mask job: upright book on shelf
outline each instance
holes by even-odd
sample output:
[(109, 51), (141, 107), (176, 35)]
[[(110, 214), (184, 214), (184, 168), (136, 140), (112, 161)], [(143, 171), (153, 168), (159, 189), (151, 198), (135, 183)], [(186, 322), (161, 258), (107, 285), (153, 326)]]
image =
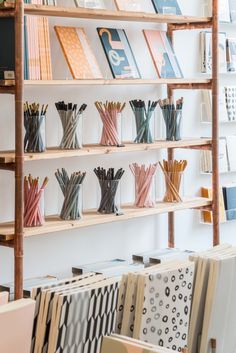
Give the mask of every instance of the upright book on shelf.
[(74, 79), (101, 79), (102, 75), (100, 70), (95, 56), (91, 48), (84, 29), (82, 28), (70, 27), (54, 26), (55, 30), (62, 49), (72, 75)]
[(157, 13), (167, 14), (171, 14), (182, 15), (182, 13), (177, 0), (152, 0), (153, 4), (154, 7)]
[[(202, 114), (202, 122), (212, 122), (212, 92), (209, 90), (203, 90), (202, 93), (203, 105), (204, 103)], [(226, 122), (230, 120), (228, 116), (227, 105), (227, 97), (226, 93), (227, 91), (227, 87), (224, 87), (220, 86), (219, 89), (219, 121), (222, 122)]]
[(106, 56), (111, 70), (114, 78), (129, 78), (133, 79), (140, 78), (140, 73), (133, 53), (129, 42), (125, 32), (123, 29), (107, 28), (97, 28), (98, 33)]
[(14, 19), (12, 18), (0, 18), (0, 80), (14, 80), (15, 76), (15, 38)]
[(144, 35), (149, 49), (155, 66), (158, 74), (160, 78), (182, 78), (183, 76), (182, 72), (171, 44), (167, 36), (166, 32), (157, 30), (143, 30)]

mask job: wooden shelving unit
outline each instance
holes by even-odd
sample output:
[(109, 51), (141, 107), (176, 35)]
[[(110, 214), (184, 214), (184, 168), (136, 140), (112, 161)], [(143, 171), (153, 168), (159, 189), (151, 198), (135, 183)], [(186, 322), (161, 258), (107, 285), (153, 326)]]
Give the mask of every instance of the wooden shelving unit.
[[(56, 7), (24, 4), (24, 0), (16, 0), (15, 9), (0, 8), (0, 17), (15, 16), (15, 81), (8, 85), (4, 81), (0, 82), (0, 93), (15, 94), (15, 123), (17, 127), (15, 135), (15, 151), (0, 151), (0, 169), (15, 172), (15, 222), (0, 224), (0, 245), (14, 248), (15, 260), (15, 299), (21, 298), (23, 294), (23, 238), (27, 237), (114, 222), (123, 221), (164, 213), (168, 213), (169, 217), (168, 223), (169, 229), (169, 246), (174, 246), (174, 212), (189, 209), (205, 209), (213, 211), (213, 245), (219, 244), (219, 194), (218, 151), (218, 38), (218, 0), (212, 0), (213, 15), (211, 18), (140, 13)], [(24, 154), (23, 146), (24, 132), (23, 121), (24, 87), (32, 88), (47, 86), (87, 86), (89, 85), (108, 86), (131, 85), (167, 85), (168, 96), (172, 97), (174, 89), (212, 89), (213, 97), (213, 108), (212, 139), (186, 139), (177, 142), (157, 141), (152, 145), (128, 143), (122, 148), (112, 148), (95, 145), (84, 146), (80, 151), (63, 151), (56, 148), (50, 148), (43, 154)], [(173, 204), (158, 202), (154, 209), (138, 209), (131, 206), (122, 207), (123, 214), (118, 216), (114, 215), (98, 215), (95, 210), (84, 211), (84, 216), (80, 221), (72, 222), (61, 221), (57, 216), (48, 217), (42, 227), (23, 229), (23, 167), (25, 162), (51, 159), (122, 153), (157, 150), (162, 148), (168, 150), (168, 158), (173, 159), (175, 148), (206, 149), (211, 149), (213, 158), (213, 200), (201, 198), (194, 198), (186, 199), (182, 202)], [(167, 24), (168, 34), (173, 42), (173, 31), (208, 28), (212, 28), (213, 41), (213, 67), (212, 78), (168, 79), (108, 80), (63, 80), (41, 81), (24, 81), (23, 69), (24, 63), (23, 47), (24, 39), (24, 15), (32, 15), (62, 17), (66, 17), (91, 20), (98, 20), (163, 23)]]

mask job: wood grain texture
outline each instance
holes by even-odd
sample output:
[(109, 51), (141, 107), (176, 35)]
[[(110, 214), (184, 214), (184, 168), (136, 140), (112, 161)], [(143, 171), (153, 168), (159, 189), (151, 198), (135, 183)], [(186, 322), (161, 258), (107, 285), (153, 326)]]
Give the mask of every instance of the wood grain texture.
[[(170, 141), (162, 140), (156, 141), (151, 144), (137, 144), (129, 142), (125, 142), (125, 147), (101, 146), (97, 144), (85, 145), (82, 149), (76, 150), (62, 150), (58, 148), (49, 148), (43, 153), (26, 153), (24, 156), (24, 162), (43, 160), (78, 157), (100, 155), (106, 155), (120, 153), (139, 152), (146, 151), (150, 151), (159, 149), (178, 148), (197, 148), (199, 149), (211, 146), (211, 139), (192, 138), (194, 139), (189, 138), (178, 141)], [(14, 151), (0, 151), (0, 163), (10, 164), (15, 162), (15, 155)]]
[[(211, 81), (210, 79), (200, 78), (192, 78), (174, 79), (176, 78), (170, 79), (163, 79), (157, 78), (155, 79), (112, 79), (108, 80), (102, 79), (94, 79), (72, 80), (26, 80), (25, 83), (26, 86), (64, 86), (96, 85), (112, 85), (116, 86), (117, 85), (159, 85), (164, 84), (177, 85), (182, 86), (180, 85), (185, 85), (187, 89), (193, 89), (195, 84), (198, 85), (208, 85)], [(203, 86), (201, 86), (202, 90)]]
[[(24, 233), (24, 237), (28, 237), (45, 234), (64, 231), (68, 230), (77, 229), (104, 224), (122, 221), (133, 220), (138, 218), (156, 215), (171, 212), (197, 208), (211, 205), (211, 200), (204, 198), (196, 197), (198, 198), (185, 198), (183, 202), (179, 203), (168, 203), (158, 202), (154, 208), (136, 208), (133, 206), (122, 206), (123, 215), (118, 216), (114, 215), (102, 215), (97, 213), (96, 210), (88, 210), (83, 212), (83, 218), (78, 221), (61, 221), (58, 216), (54, 216), (46, 217), (45, 225), (41, 227), (25, 228)], [(0, 224), (0, 241), (9, 241), (14, 239), (14, 223), (10, 222)]]
[(178, 16), (178, 15), (157, 14), (137, 12), (115, 11), (105, 10), (78, 8), (66, 8), (58, 6), (57, 7), (51, 6), (35, 5), (29, 4), (25, 4), (25, 13), (27, 14), (43, 16), (66, 17), (76, 18), (97, 19), (106, 20), (127, 21), (142, 22), (165, 23), (172, 23), (176, 24), (180, 23), (189, 24), (200, 23), (205, 24), (212, 20), (208, 17)]

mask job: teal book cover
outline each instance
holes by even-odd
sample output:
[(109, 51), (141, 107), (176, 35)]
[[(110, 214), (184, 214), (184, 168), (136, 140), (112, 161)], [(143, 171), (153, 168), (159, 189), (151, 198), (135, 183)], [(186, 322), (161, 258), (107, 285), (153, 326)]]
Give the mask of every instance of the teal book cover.
[(156, 12), (162, 14), (171, 14), (182, 15), (182, 13), (178, 3), (177, 0), (152, 0), (153, 4), (154, 7)]

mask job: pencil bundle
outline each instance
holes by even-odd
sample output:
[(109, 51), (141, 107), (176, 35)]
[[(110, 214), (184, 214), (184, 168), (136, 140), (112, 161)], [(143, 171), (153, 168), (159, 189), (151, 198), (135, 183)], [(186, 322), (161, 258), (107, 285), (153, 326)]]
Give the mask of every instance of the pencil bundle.
[(107, 100), (105, 104), (101, 102), (95, 102), (95, 105), (100, 115), (103, 124), (103, 128), (102, 133), (100, 144), (106, 146), (116, 146), (121, 147), (121, 142), (119, 137), (118, 128), (118, 119), (120, 115), (124, 109), (126, 104), (125, 103), (117, 102), (109, 102)]
[(151, 119), (156, 108), (158, 103), (158, 102), (153, 101), (152, 103), (149, 99), (147, 106), (144, 101), (140, 100), (132, 100), (131, 102), (130, 100), (130, 105), (135, 116), (136, 128), (137, 135), (134, 141), (134, 142), (139, 143), (153, 143), (153, 137), (151, 133), (150, 126)]
[(179, 192), (180, 192), (180, 187), (183, 173), (185, 170), (187, 166), (187, 162), (186, 160), (176, 161), (178, 160), (165, 161), (164, 159), (163, 164), (160, 161), (159, 164), (163, 172), (165, 177), (166, 189), (166, 193), (164, 197), (164, 202), (182, 202), (182, 199)]
[(99, 213), (108, 214), (116, 213), (118, 212), (118, 208), (115, 203), (115, 199), (119, 183), (124, 173), (124, 171), (121, 167), (115, 174), (115, 172), (114, 168), (110, 168), (107, 170), (99, 167), (95, 169), (94, 170), (94, 171), (99, 181), (100, 186), (101, 190), (101, 201), (98, 210)]
[(136, 207), (145, 208), (154, 207), (155, 203), (155, 200), (152, 200), (151, 195), (151, 191), (153, 179), (157, 169), (157, 164), (151, 164), (147, 167), (144, 166), (146, 165), (141, 165), (141, 166), (136, 163), (130, 165), (130, 168), (135, 178), (135, 205)]
[(40, 206), (41, 206), (42, 199), (45, 188), (48, 182), (48, 178), (46, 177), (43, 182), (40, 188), (39, 183), (39, 178), (35, 178), (34, 180), (31, 175), (27, 176), (24, 179), (24, 225), (25, 227), (29, 227), (42, 226), (44, 222), (44, 216), (43, 211)]
[(82, 148), (82, 141), (79, 141), (78, 135), (77, 135), (79, 123), (83, 113), (87, 107), (86, 103), (82, 105), (81, 106), (78, 110), (77, 104), (74, 104), (70, 103), (66, 104), (63, 100), (62, 102), (55, 103), (57, 110), (61, 120), (63, 131), (63, 136), (60, 144), (60, 148), (63, 149), (78, 149)]
[(63, 167), (61, 171), (57, 170), (55, 174), (57, 180), (64, 196), (64, 200), (62, 208), (60, 215), (60, 218), (64, 220), (77, 220), (81, 218), (81, 212), (79, 204), (79, 200), (81, 187), (85, 177), (87, 173), (78, 172), (72, 173), (70, 177), (64, 168)]
[(44, 152), (46, 148), (45, 137), (45, 121), (48, 105), (42, 105), (42, 107), (38, 104), (34, 103), (30, 104), (27, 101), (24, 105), (24, 125), (25, 129), (24, 148), (25, 152), (34, 153)]
[(161, 108), (165, 123), (166, 127), (166, 140), (171, 141), (177, 141), (181, 140), (181, 130), (182, 114), (183, 102), (183, 98), (180, 98), (180, 99), (176, 101), (176, 106), (171, 99), (169, 99), (159, 100), (159, 104)]

